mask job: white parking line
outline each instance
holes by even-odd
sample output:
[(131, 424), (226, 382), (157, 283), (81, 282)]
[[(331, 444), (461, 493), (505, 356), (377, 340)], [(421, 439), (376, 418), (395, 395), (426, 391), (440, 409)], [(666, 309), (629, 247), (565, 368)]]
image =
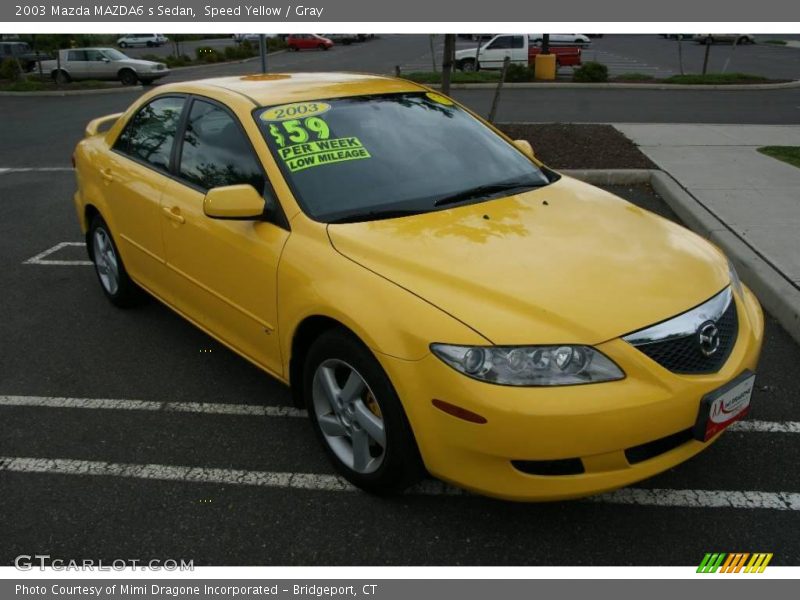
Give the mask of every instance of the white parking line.
[[(0, 457), (0, 472), (34, 473), (41, 474), (105, 476), (150, 480), (249, 486), (268, 488), (297, 489), (331, 492), (358, 492), (356, 488), (339, 476), (307, 473), (256, 471), (169, 465), (117, 463), (54, 458)], [(708, 490), (682, 490), (627, 488), (587, 499), (591, 502), (662, 507), (758, 509), (785, 511), (800, 511), (800, 494), (783, 492)], [(408, 490), (407, 494), (437, 496), (472, 495), (465, 491), (435, 480), (428, 480)]]
[(71, 266), (80, 265), (78, 266), (92, 265), (93, 263), (87, 260), (58, 260), (46, 259), (46, 257), (66, 247), (75, 246), (84, 246), (85, 242), (62, 242), (24, 261), (23, 264), (67, 266)]
[[(307, 416), (307, 411), (287, 406), (268, 406), (243, 404), (155, 401), (58, 397), (8, 395), (0, 395), (0, 406), (13, 406), (59, 408), (131, 410), (237, 415), (244, 416), (287, 417), (302, 418)], [(735, 423), (729, 427), (729, 431), (764, 433), (786, 433), (795, 434), (800, 433), (800, 421), (769, 421), (747, 420)]]
[(0, 168), (0, 174), (23, 172), (71, 172), (75, 170), (71, 167), (42, 167), (38, 168), (28, 167), (8, 167), (4, 168)]
[(307, 411), (285, 406), (271, 406), (213, 403), (181, 402), (166, 402), (135, 400), (27, 396), (0, 395), (0, 406), (16, 406), (58, 408), (130, 410), (177, 412), (276, 417), (307, 417)]

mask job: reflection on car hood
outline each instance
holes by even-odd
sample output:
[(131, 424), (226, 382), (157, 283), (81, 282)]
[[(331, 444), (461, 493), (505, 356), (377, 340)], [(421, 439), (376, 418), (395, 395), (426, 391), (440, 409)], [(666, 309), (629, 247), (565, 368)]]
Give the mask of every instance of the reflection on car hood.
[(592, 186), (564, 177), (549, 186), (506, 198), (403, 218), (328, 226), (329, 236), (335, 248), (347, 257), (429, 301), (475, 329), (496, 344), (567, 343), (600, 343), (682, 312), (708, 299), (729, 283), (726, 259), (716, 248), (692, 232)]

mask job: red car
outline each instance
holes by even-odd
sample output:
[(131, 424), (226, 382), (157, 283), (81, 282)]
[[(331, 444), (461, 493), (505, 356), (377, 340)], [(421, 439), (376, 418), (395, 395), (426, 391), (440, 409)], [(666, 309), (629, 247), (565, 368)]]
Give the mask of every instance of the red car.
[[(557, 67), (566, 66), (579, 66), (583, 63), (581, 59), (582, 53), (581, 48), (574, 46), (550, 46), (549, 52), (556, 55), (556, 59)], [(529, 64), (533, 65), (535, 61), (535, 56), (541, 53), (542, 47), (530, 45), (529, 50)]]
[(286, 41), (289, 49), (295, 51), (307, 49), (314, 49), (327, 50), (333, 46), (334, 42), (327, 38), (314, 34), (290, 34)]

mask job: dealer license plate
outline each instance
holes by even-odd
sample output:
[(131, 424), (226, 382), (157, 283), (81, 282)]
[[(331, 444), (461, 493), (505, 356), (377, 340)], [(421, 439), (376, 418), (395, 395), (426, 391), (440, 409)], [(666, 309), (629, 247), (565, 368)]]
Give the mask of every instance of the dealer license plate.
[(698, 417), (693, 430), (693, 438), (702, 441), (706, 441), (713, 437), (733, 423), (743, 418), (749, 412), (751, 397), (755, 380), (755, 374), (750, 371), (746, 371), (739, 376), (725, 385), (705, 395), (701, 401)]

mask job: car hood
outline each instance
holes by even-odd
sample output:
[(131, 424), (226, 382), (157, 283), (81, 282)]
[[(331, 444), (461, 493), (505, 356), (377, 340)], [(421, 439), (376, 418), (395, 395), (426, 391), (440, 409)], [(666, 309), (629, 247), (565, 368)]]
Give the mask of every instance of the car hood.
[(418, 295), (471, 327), (495, 344), (599, 343), (655, 323), (700, 304), (730, 283), (726, 259), (715, 247), (688, 230), (599, 189), (564, 176), (550, 186), (505, 198), (402, 218), (328, 226), (329, 237), (335, 249), (352, 260)]

